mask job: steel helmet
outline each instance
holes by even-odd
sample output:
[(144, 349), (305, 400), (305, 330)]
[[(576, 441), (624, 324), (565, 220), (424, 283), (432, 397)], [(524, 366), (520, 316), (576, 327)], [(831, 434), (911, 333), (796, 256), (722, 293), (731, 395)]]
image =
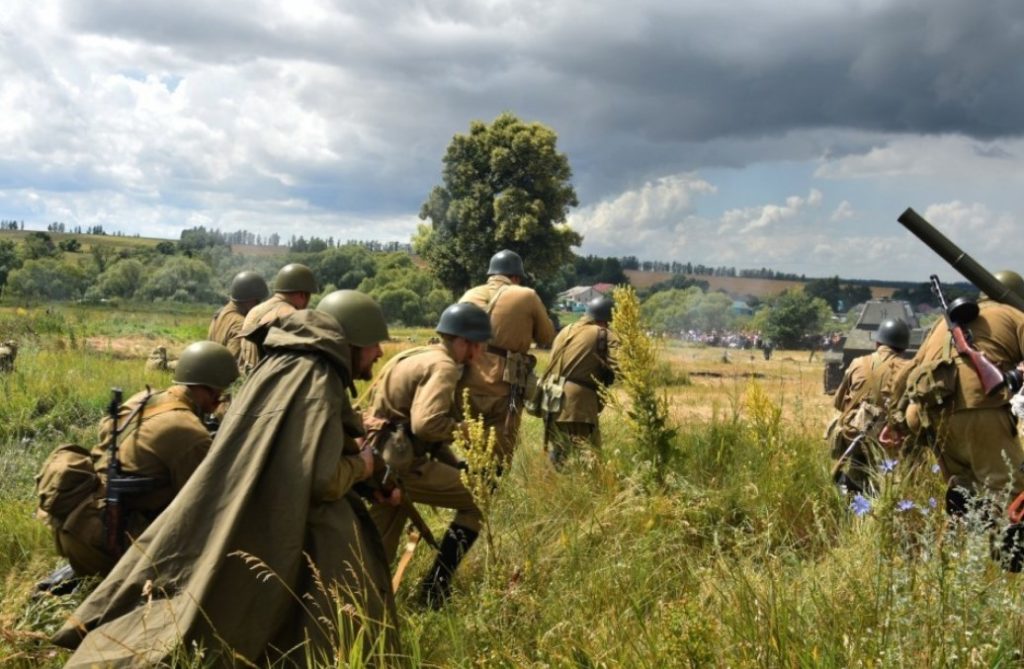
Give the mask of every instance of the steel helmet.
[(605, 322), (610, 322), (612, 319), (612, 311), (614, 306), (614, 302), (610, 296), (601, 295), (590, 300), (586, 309), (586, 314), (596, 321)]
[(280, 270), (275, 278), (274, 287), (275, 292), (298, 292), (315, 293), (318, 291), (317, 282), (310, 268), (302, 264), (296, 263), (292, 263), (287, 265)]
[(492, 335), (490, 320), (488, 314), (477, 305), (470, 303), (457, 303), (449, 306), (443, 311), (435, 330), (440, 334), (462, 337), (468, 340), (476, 342), (484, 342), (490, 339)]
[(323, 297), (315, 310), (330, 315), (340, 324), (348, 342), (354, 346), (367, 347), (390, 339), (386, 320), (379, 304), (370, 296), (355, 290), (337, 290)]
[(511, 250), (505, 249), (493, 255), (490, 260), (487, 275), (525, 276), (526, 275), (522, 259), (520, 255)]
[[(994, 277), (1005, 287), (1009, 289), (1020, 297), (1024, 299), (1024, 278), (1017, 272), (1010, 270), (1001, 270), (994, 273)], [(985, 293), (981, 293), (981, 298), (989, 297)]]
[(877, 343), (883, 344), (895, 349), (904, 350), (909, 347), (910, 335), (910, 330), (908, 324), (901, 319), (889, 319), (884, 321), (879, 325), (874, 338)]
[(258, 273), (251, 271), (242, 271), (235, 275), (231, 283), (230, 294), (231, 300), (237, 302), (248, 302), (252, 301), (261, 302), (269, 297), (269, 290), (266, 281)]
[(178, 360), (174, 375), (174, 382), (183, 385), (200, 385), (222, 390), (230, 386), (238, 377), (239, 373), (234, 356), (221, 344), (210, 341), (201, 341), (191, 344), (183, 350)]

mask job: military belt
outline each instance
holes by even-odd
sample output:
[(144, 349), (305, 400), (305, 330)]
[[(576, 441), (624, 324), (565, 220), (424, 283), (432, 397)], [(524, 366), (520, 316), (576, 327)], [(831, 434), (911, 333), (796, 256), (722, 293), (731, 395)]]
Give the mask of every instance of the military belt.
[(496, 355), (503, 357), (507, 357), (510, 352), (506, 349), (492, 345), (488, 344), (487, 347), (487, 352)]

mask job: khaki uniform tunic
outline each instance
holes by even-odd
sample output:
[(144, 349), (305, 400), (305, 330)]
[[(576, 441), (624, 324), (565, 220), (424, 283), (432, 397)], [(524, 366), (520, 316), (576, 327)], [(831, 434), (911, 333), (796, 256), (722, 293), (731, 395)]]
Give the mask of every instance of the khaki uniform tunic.
[[(430, 458), (427, 451), (437, 447), (446, 447), (458, 425), (458, 403), (456, 391), (463, 369), (453, 359), (443, 343), (402, 352), (382, 369), (371, 394), (368, 413), (376, 417), (410, 426), (413, 437), (415, 457), (409, 471), (402, 475), (403, 494), (412, 502), (456, 510), (454, 523), (478, 532), (482, 524), (482, 514), (461, 479), (460, 471), (451, 464)], [(386, 553), (390, 559), (395, 555), (402, 539), (402, 531), (408, 520), (406, 509), (376, 503), (370, 507), (370, 514), (381, 535)]]
[[(1009, 407), (1009, 395), (1004, 386), (989, 395), (985, 394), (980, 381), (969, 360), (956, 355), (957, 381), (948, 415), (939, 421), (937, 440), (948, 473), (964, 485), (976, 491), (987, 490), (998, 495), (1008, 489), (1015, 495), (1024, 489), (1024, 474), (1021, 470), (1024, 454)], [(990, 300), (981, 300), (979, 317), (968, 325), (976, 348), (1002, 371), (1009, 371), (1024, 359), (1024, 314), (1009, 306)], [(952, 341), (944, 320), (937, 323), (917, 353), (907, 372), (919, 363), (940, 358)], [(905, 378), (901, 374), (900, 388)]]
[[(489, 312), (493, 336), (488, 346), (526, 355), (534, 341), (540, 346), (550, 346), (555, 334), (554, 327), (540, 298), (532, 289), (513, 284), (508, 277), (495, 275), (488, 278), (487, 283), (471, 289), (465, 293), (459, 301), (473, 303)], [(516, 444), (522, 410), (509, 411), (511, 386), (502, 380), (505, 369), (505, 355), (488, 350), (480, 355), (467, 369), (463, 385), (469, 389), (472, 405), (483, 416), (486, 426), (495, 430), (497, 456), (507, 462), (511, 461)]]
[[(175, 385), (149, 399), (139, 424), (137, 415), (130, 426), (123, 427), (125, 434), (119, 437), (119, 456), (124, 474), (156, 479), (153, 490), (127, 500), (125, 507), (125, 526), (130, 536), (138, 536), (171, 502), (199, 465), (209, 450), (211, 438), (198, 416), (199, 410), (189, 396), (186, 386)], [(103, 518), (106, 490), (106, 473), (109, 462), (110, 419), (105, 417), (100, 426), (100, 445), (93, 449), (92, 456), (101, 484), (94, 496), (73, 511), (55, 534), (59, 551), (68, 558), (77, 575), (105, 574), (113, 567), (115, 557), (107, 553)], [(139, 393), (125, 401), (121, 412), (124, 417), (142, 401), (145, 393)]]
[[(843, 430), (843, 441), (840, 452), (832, 452), (833, 458), (839, 458), (861, 433), (861, 428), (851, 426), (850, 422), (862, 404), (869, 403), (888, 412), (894, 404), (893, 395), (895, 379), (910, 362), (889, 346), (881, 345), (873, 353), (855, 358), (850, 364), (834, 397), (834, 406), (839, 412), (839, 422), (837, 429)], [(849, 454), (847, 476), (853, 482), (862, 486), (870, 483), (872, 472), (877, 471), (878, 459), (877, 446), (872, 443), (863, 444)], [(883, 425), (880, 418), (876, 428), (880, 431)]]
[[(244, 320), (240, 333), (249, 333), (261, 325), (266, 325), (281, 317), (294, 313), (297, 309), (287, 301), (284, 295), (280, 293), (275, 293), (270, 298), (254, 307), (249, 311)], [(243, 376), (248, 375), (259, 362), (262, 357), (261, 347), (253, 342), (240, 337), (239, 370)]]
[(611, 378), (611, 353), (617, 342), (614, 333), (596, 323), (592, 318), (585, 316), (575, 323), (563, 329), (554, 340), (551, 356), (551, 362), (544, 376), (566, 376), (563, 394), (563, 403), (560, 412), (545, 424), (545, 443), (551, 442), (557, 450), (573, 441), (588, 440), (595, 446), (600, 446), (599, 415), (602, 408), (597, 388)]
[(230, 301), (214, 315), (209, 328), (207, 338), (226, 347), (236, 360), (240, 362), (240, 350), (241, 340), (237, 338), (242, 329), (245, 317), (238, 309), (235, 301)]

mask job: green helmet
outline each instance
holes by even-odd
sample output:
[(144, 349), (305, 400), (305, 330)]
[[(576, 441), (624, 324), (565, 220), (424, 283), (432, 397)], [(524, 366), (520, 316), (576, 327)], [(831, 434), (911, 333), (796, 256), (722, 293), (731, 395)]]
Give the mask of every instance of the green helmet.
[(910, 338), (910, 329), (906, 322), (901, 319), (888, 319), (881, 323), (875, 333), (874, 340), (878, 343), (886, 345), (894, 349), (903, 350), (908, 349)]
[(472, 303), (457, 303), (449, 306), (443, 311), (435, 330), (440, 334), (461, 337), (474, 342), (485, 342), (491, 338), (492, 334), (491, 326), (488, 314), (484, 310)]
[(506, 249), (493, 255), (490, 261), (487, 275), (525, 276), (526, 274), (521, 256), (513, 251)]
[(602, 295), (589, 300), (586, 310), (586, 314), (596, 321), (605, 322), (610, 322), (612, 319), (612, 311), (614, 306), (614, 302), (611, 297)]
[(323, 297), (315, 310), (331, 315), (341, 325), (348, 342), (359, 347), (368, 347), (390, 338), (385, 318), (381, 308), (373, 298), (356, 290), (337, 290)]
[(315, 293), (318, 291), (317, 282), (310, 268), (302, 264), (296, 263), (286, 265), (276, 275), (274, 288), (275, 292), (298, 292)]
[(1017, 272), (1010, 270), (1002, 270), (994, 273), (994, 276), (1003, 286), (1009, 289), (1024, 299), (1024, 278)]
[(190, 345), (183, 350), (177, 364), (174, 375), (174, 382), (183, 385), (202, 385), (221, 390), (230, 386), (238, 377), (239, 373), (234, 356), (221, 344), (210, 341), (199, 341)]
[(231, 300), (237, 302), (251, 302), (249, 301), (261, 302), (267, 298), (269, 294), (268, 286), (264, 279), (258, 273), (251, 271), (241, 271), (232, 280), (230, 292)]

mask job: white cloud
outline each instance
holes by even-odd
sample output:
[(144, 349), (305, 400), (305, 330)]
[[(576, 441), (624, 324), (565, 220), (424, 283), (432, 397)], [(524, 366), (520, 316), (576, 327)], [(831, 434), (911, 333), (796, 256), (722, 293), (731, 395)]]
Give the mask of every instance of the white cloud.
[(830, 216), (830, 221), (837, 222), (852, 218), (855, 214), (852, 204), (847, 200), (842, 200)]
[(806, 198), (798, 196), (790, 196), (786, 198), (784, 205), (768, 204), (760, 206), (729, 210), (723, 214), (719, 234), (733, 234), (746, 235), (755, 231), (776, 226), (782, 222), (798, 217), (809, 209), (815, 209), (821, 206), (823, 195), (818, 189), (812, 189)]
[[(612, 255), (623, 255), (660, 245), (664, 248), (681, 248), (689, 237), (686, 223), (692, 218), (698, 197), (716, 193), (716, 187), (695, 174), (690, 173), (660, 178), (646, 183), (638, 189), (627, 191), (614, 198), (581, 209), (571, 214), (568, 221), (572, 227), (583, 234), (586, 248), (601, 249)], [(614, 249), (631, 249), (632, 251), (613, 252)]]

